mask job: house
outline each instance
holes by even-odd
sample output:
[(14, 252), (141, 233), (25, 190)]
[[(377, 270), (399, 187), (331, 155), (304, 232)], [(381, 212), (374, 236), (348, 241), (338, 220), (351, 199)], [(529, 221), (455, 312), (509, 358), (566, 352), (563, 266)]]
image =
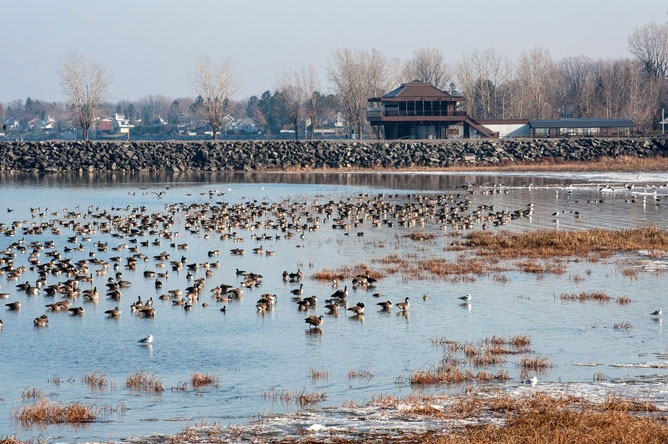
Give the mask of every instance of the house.
[(452, 95), (435, 87), (430, 82), (414, 81), (403, 84), (382, 97), (368, 99), (367, 120), (379, 137), (390, 139), (435, 139), (481, 137), (495, 137), (494, 133), (467, 114), (463, 106), (465, 101), (464, 97)]
[(122, 114), (115, 113), (114, 120), (114, 128), (117, 132), (122, 133), (129, 133), (131, 128), (134, 128), (134, 125), (131, 124), (129, 119), (128, 119)]
[(500, 138), (519, 137), (566, 137), (573, 136), (577, 137), (596, 136), (629, 135), (631, 128), (635, 128), (635, 123), (629, 119), (604, 119), (582, 118), (567, 118), (565, 119), (543, 120), (488, 120), (479, 122), (491, 131), (496, 132)]
[(99, 120), (98, 121), (98, 125), (97, 129), (99, 132), (108, 133), (112, 133), (114, 128), (114, 121), (110, 118), (103, 118)]

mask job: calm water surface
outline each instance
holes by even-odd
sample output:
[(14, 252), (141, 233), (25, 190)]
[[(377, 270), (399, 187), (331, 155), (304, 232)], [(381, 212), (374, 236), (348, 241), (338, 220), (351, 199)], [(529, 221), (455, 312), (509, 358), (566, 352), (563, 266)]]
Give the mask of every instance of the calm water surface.
[[(60, 441), (105, 441), (152, 433), (174, 433), (202, 419), (224, 425), (249, 422), (260, 412), (296, 411), (296, 407), (262, 399), (263, 391), (327, 391), (325, 406), (339, 406), (348, 399), (362, 404), (378, 393), (410, 394), (410, 386), (397, 384), (413, 371), (437, 364), (444, 354), (430, 342), (437, 335), (459, 341), (475, 341), (484, 337), (529, 334), (534, 352), (551, 360), (555, 368), (539, 376), (542, 383), (590, 383), (596, 371), (612, 379), (629, 378), (644, 389), (648, 399), (668, 399), (667, 369), (612, 367), (616, 364), (659, 362), (668, 350), (663, 324), (647, 314), (666, 304), (668, 275), (661, 272), (668, 260), (635, 253), (622, 257), (633, 261), (620, 267), (615, 257), (600, 263), (565, 261), (566, 274), (538, 276), (514, 271), (505, 273), (505, 284), (489, 275), (458, 282), (406, 279), (399, 273), (382, 278), (373, 291), (350, 290), (349, 302), (367, 304), (364, 321), (355, 320), (343, 312), (337, 317), (325, 316), (322, 334), (312, 334), (303, 320), (308, 314), (324, 314), (324, 301), (333, 291), (331, 284), (310, 279), (316, 271), (363, 263), (392, 254), (455, 259), (460, 252), (443, 251), (455, 239), (440, 230), (440, 223), (428, 219), (424, 227), (375, 227), (368, 221), (348, 231), (334, 229), (327, 223), (301, 237), (260, 242), (251, 239), (251, 234), (286, 234), (276, 230), (236, 230), (243, 243), (187, 231), (183, 213), (177, 213), (172, 231), (181, 232), (175, 243), (188, 243), (186, 252), (171, 247), (165, 238), (160, 246), (140, 247), (149, 258), (166, 250), (173, 260), (185, 256), (189, 263), (219, 260), (221, 265), (208, 280), (199, 302), (190, 312), (156, 298), (166, 290), (189, 287), (186, 270), (171, 273), (160, 291), (142, 272), (156, 269), (156, 261), (139, 262), (136, 271), (122, 269), (123, 278), (132, 282), (119, 303), (100, 296), (98, 304), (76, 302), (87, 310), (82, 317), (50, 312), (48, 328), (33, 328), (33, 319), (45, 313), (44, 305), (55, 300), (44, 295), (29, 296), (15, 288), (18, 283), (36, 281), (37, 274), (27, 270), (17, 282), (0, 277), (0, 291), (23, 304), (19, 312), (0, 311), (4, 326), (1, 332), (0, 434), (16, 434), (25, 439), (41, 435)], [(494, 205), (497, 211), (524, 209), (533, 202), (534, 217), (514, 220), (502, 228), (510, 230), (616, 228), (653, 224), (668, 228), (667, 174), (644, 175), (532, 174), (515, 175), (455, 174), (358, 174), (244, 174), (184, 176), (14, 176), (0, 178), (0, 224), (21, 221), (23, 226), (63, 217), (65, 208), (85, 214), (90, 205), (124, 217), (131, 213), (124, 208), (146, 207), (145, 212), (165, 212), (165, 203), (263, 202), (317, 202), (356, 200), (360, 194), (397, 194), (385, 199), (399, 205), (409, 201), (408, 193), (469, 196), (472, 212), (479, 205)], [(21, 393), (28, 385), (40, 389), (56, 402), (78, 401), (99, 406), (123, 404), (128, 409), (124, 415), (108, 414), (99, 421), (77, 429), (69, 426), (25, 427), (13, 420), (13, 411), (22, 406)], [(210, 289), (223, 283), (239, 286), (236, 268), (263, 274), (262, 287), (244, 291), (243, 300), (220, 305), (211, 298)], [(160, 396), (134, 393), (122, 387), (128, 375), (145, 369), (159, 376), (166, 389)], [(319, 307), (306, 313), (298, 311), (289, 292), (299, 284), (283, 282), (281, 272), (304, 270), (304, 295), (318, 295)], [(115, 246), (129, 241), (98, 232), (84, 246), (84, 251), (66, 253), (74, 262), (94, 252), (96, 258), (131, 257), (129, 250), (100, 252), (92, 245), (99, 240)], [(604, 291), (614, 298), (625, 295), (633, 301), (630, 305), (561, 302), (558, 294)], [(29, 242), (53, 240), (61, 253), (73, 231), (63, 226), (60, 234), (0, 236), (0, 251), (21, 239)], [(219, 377), (219, 387), (182, 392), (170, 389), (189, 379), (193, 372), (211, 372)], [(396, 303), (411, 296), (410, 316), (377, 312), (375, 292)], [(154, 320), (131, 314), (129, 305), (139, 297), (156, 299)], [(80, 378), (97, 368), (112, 383), (101, 391), (92, 391)], [(262, 293), (279, 295), (274, 311), (259, 315), (254, 304)], [(401, 236), (419, 230), (439, 235), (430, 242), (416, 242)], [(462, 185), (502, 183), (506, 192), (487, 194), (488, 186), (475, 186), (471, 195)], [(96, 276), (93, 283), (81, 283), (81, 288), (102, 288), (114, 271), (110, 268), (105, 276)], [(309, 368), (328, 369), (330, 376), (325, 380), (311, 381)], [(348, 379), (349, 370), (367, 370), (375, 376), (369, 379)], [(504, 367), (517, 384), (520, 372), (512, 357)], [(120, 319), (106, 319), (103, 312), (119, 304), (123, 313)], [(276, 251), (275, 256), (257, 256), (250, 251), (257, 246)], [(155, 337), (152, 347), (138, 346), (137, 340), (151, 334)], [(473, 297), (470, 306), (460, 306), (457, 297), (469, 292)], [(28, 265), (28, 254), (18, 253), (13, 265)], [(624, 276), (621, 269), (637, 267), (637, 280)], [(613, 329), (617, 322), (630, 322), (631, 330)], [(48, 277), (48, 285), (68, 279), (62, 275)], [(245, 248), (245, 256), (229, 255), (231, 248)], [(30, 210), (39, 206), (48, 217), (33, 216)], [(206, 251), (220, 249), (222, 255), (209, 259)], [(637, 183), (632, 191), (621, 186), (626, 181)], [(608, 192), (601, 184), (613, 184), (616, 193)], [(583, 363), (602, 364), (596, 367), (574, 365)], [(44, 249), (39, 261), (48, 262)], [(59, 386), (47, 381), (59, 377)], [(194, 278), (205, 276), (199, 268)]]

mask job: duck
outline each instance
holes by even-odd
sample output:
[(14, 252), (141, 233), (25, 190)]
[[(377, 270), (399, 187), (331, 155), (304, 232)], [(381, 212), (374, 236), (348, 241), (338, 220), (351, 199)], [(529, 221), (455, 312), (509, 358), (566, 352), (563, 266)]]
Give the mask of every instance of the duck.
[(347, 309), (348, 311), (352, 311), (355, 315), (360, 315), (364, 314), (364, 307), (365, 307), (364, 303), (360, 302), (356, 305)]
[(397, 307), (403, 311), (407, 311), (409, 309), (410, 305), (408, 301), (410, 297), (406, 297), (404, 302), (400, 302), (396, 304)]
[(113, 318), (117, 318), (120, 317), (121, 313), (120, 309), (117, 307), (116, 307), (113, 309), (105, 311), (105, 314), (109, 317)]
[(307, 318), (305, 318), (305, 323), (309, 324), (309, 328), (316, 327), (320, 327), (323, 323), (323, 317), (322, 315), (318, 316), (314, 315), (312, 315)]

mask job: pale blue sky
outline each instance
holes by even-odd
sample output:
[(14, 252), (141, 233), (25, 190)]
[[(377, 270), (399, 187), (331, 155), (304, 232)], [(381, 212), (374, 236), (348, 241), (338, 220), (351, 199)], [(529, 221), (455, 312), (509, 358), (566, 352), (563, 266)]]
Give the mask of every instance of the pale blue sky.
[(407, 59), (415, 48), (436, 47), (443, 49), (447, 62), (454, 63), (461, 54), (476, 48), (494, 47), (499, 53), (515, 58), (522, 51), (541, 46), (549, 50), (555, 59), (575, 55), (603, 58), (627, 56), (626, 41), (635, 26), (668, 20), (666, 0), (610, 0), (606, 1), (566, 0), (557, 1), (495, 0), (442, 1), (434, 0), (239, 0), (231, 1), (193, 0), (185, 1), (163, 0), (5, 0), (0, 2), (0, 102), (29, 97), (47, 100), (63, 100), (56, 74), (60, 57), (70, 51), (76, 51), (107, 68), (112, 75), (111, 100), (136, 99), (149, 94), (161, 94), (173, 97), (192, 95), (187, 76), (198, 54), (206, 53), (213, 57), (229, 57), (243, 82), (236, 99), (274, 88), (277, 71), (311, 62), (321, 75), (321, 82), (327, 86), (326, 67), (331, 51), (342, 47), (377, 48), (389, 56)]

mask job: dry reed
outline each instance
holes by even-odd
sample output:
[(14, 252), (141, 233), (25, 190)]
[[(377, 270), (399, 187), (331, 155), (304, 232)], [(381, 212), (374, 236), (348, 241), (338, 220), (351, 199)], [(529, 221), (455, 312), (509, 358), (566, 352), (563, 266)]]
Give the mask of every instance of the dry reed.
[(611, 301), (611, 297), (604, 292), (600, 291), (596, 292), (587, 293), (583, 292), (578, 294), (573, 294), (563, 293), (558, 297), (564, 301), (578, 301), (582, 303), (589, 301), (595, 301), (601, 303), (606, 303)]
[(632, 324), (628, 322), (620, 322), (618, 323), (614, 323), (613, 328), (615, 329), (624, 330), (628, 330), (632, 328)]
[(125, 387), (131, 390), (150, 393), (160, 393), (164, 391), (163, 385), (156, 375), (152, 375), (149, 371), (144, 371), (131, 374), (126, 380)]
[(196, 388), (209, 386), (217, 388), (219, 385), (219, 378), (213, 374), (197, 373), (192, 373), (190, 380), (191, 385)]
[(23, 389), (21, 397), (23, 401), (34, 400), (46, 397), (46, 394), (41, 390), (31, 386), (30, 386)]
[(94, 421), (97, 417), (92, 407), (76, 402), (65, 404), (53, 402), (46, 398), (43, 398), (34, 403), (17, 409), (13, 413), (14, 419), (24, 425), (62, 423), (71, 424), (86, 423)]
[(373, 378), (375, 376), (371, 372), (365, 369), (361, 369), (356, 371), (354, 370), (349, 370), (348, 375), (348, 379), (363, 379), (368, 380)]
[(327, 368), (323, 368), (322, 370), (318, 370), (314, 368), (309, 368), (310, 376), (310, 377), (312, 381), (323, 380), (327, 380), (330, 375), (330, 374)]
[(101, 373), (96, 369), (89, 374), (85, 375), (81, 378), (82, 383), (89, 385), (91, 389), (95, 389), (100, 390), (104, 388), (108, 383), (106, 379), (106, 375)]

